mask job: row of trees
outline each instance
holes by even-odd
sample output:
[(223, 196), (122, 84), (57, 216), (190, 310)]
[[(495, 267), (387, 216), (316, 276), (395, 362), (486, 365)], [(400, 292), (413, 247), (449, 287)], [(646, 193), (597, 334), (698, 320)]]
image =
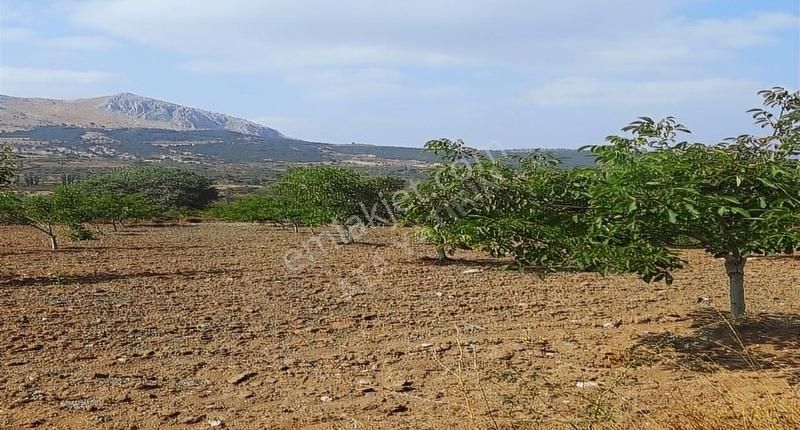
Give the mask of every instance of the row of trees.
[[(8, 191), (0, 192), (0, 223), (30, 226), (41, 232), (48, 240), (52, 250), (58, 248), (57, 229), (61, 225), (67, 228), (74, 239), (86, 239), (92, 236), (86, 225), (95, 222), (107, 222), (112, 224), (115, 231), (125, 220), (167, 216), (179, 211), (203, 208), (217, 197), (216, 191), (207, 177), (189, 171), (156, 167), (131, 167), (96, 176), (84, 181), (58, 187), (48, 194), (27, 195)], [(0, 160), (0, 175), (6, 185), (11, 184), (13, 175), (11, 156)]]
[(744, 267), (751, 254), (790, 253), (800, 248), (800, 164), (797, 157), (800, 146), (800, 94), (777, 88), (761, 92), (766, 107), (750, 111), (758, 124), (770, 132), (764, 137), (740, 136), (717, 145), (689, 143), (679, 138), (689, 131), (672, 117), (659, 121), (643, 117), (622, 130), (628, 135), (608, 137), (605, 144), (588, 148), (597, 156), (596, 168), (561, 170), (556, 161), (540, 154), (517, 160), (495, 160), (458, 142), (443, 139), (430, 142), (425, 146), (445, 159), (401, 204), (406, 219), (421, 226), (422, 235), (437, 245), (440, 257), (445, 258), (445, 251), (462, 248), (483, 250), (497, 256), (513, 257), (520, 266), (533, 266), (542, 271), (573, 269), (588, 271), (638, 273), (647, 281), (672, 280), (672, 272), (684, 264), (675, 250), (677, 245), (690, 245), (702, 248), (723, 260), (730, 282), (731, 311), (738, 318), (744, 315)]
[[(591, 168), (562, 169), (553, 158), (539, 153), (524, 157), (495, 159), (460, 142), (443, 139), (428, 142), (425, 146), (443, 159), (418, 186), (402, 191), (404, 181), (388, 177), (376, 177), (341, 167), (323, 166), (293, 168), (262, 193), (213, 208), (218, 217), (234, 221), (273, 222), (298, 227), (337, 224), (345, 242), (352, 242), (351, 225), (395, 222), (398, 211), (407, 223), (419, 226), (421, 234), (436, 245), (441, 260), (453, 249), (479, 249), (499, 257), (512, 257), (519, 266), (533, 267), (542, 272), (561, 270), (638, 273), (647, 281), (673, 281), (672, 273), (684, 264), (676, 250), (676, 246), (697, 246), (722, 259), (730, 280), (731, 310), (737, 318), (744, 315), (744, 267), (752, 254), (790, 253), (800, 248), (800, 94), (775, 87), (762, 93), (765, 108), (751, 111), (757, 124), (769, 131), (765, 137), (741, 136), (716, 145), (692, 144), (680, 138), (690, 131), (671, 117), (659, 121), (643, 117), (623, 129), (625, 136), (609, 136), (604, 144), (590, 147), (598, 162)], [(55, 248), (54, 224), (65, 224), (75, 232), (92, 219), (106, 219), (115, 224), (123, 219), (163, 214), (176, 208), (203, 208), (217, 197), (209, 179), (189, 172), (155, 168), (130, 168), (56, 189), (51, 195), (26, 197), (9, 193), (0, 194), (0, 220), (30, 225), (47, 234)], [(0, 153), (0, 186), (10, 183), (13, 161), (8, 150)]]
[(366, 217), (384, 222), (392, 217), (393, 208), (385, 203), (391, 200), (391, 194), (405, 187), (405, 182), (395, 177), (381, 176), (373, 176), (351, 169), (333, 166), (296, 167), (290, 170), (262, 193), (242, 198), (229, 204), (216, 207), (213, 212), (217, 217), (231, 221), (266, 222), (292, 225), (296, 232), (301, 225), (312, 227), (323, 225), (334, 224), (338, 226), (344, 243), (351, 243), (353, 239), (350, 228), (356, 224), (364, 222)]

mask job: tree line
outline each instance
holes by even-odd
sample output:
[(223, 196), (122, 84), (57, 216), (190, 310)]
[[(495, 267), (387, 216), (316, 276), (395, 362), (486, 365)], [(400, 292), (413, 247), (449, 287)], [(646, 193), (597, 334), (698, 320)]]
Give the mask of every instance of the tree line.
[[(750, 256), (795, 252), (800, 246), (800, 93), (777, 88), (760, 92), (765, 106), (749, 111), (766, 133), (762, 136), (742, 135), (713, 146), (684, 140), (689, 130), (672, 117), (657, 120), (643, 116), (623, 129), (624, 135), (606, 137), (605, 143), (585, 148), (597, 157), (594, 167), (566, 169), (544, 152), (521, 157), (500, 157), (468, 147), (461, 140), (438, 139), (427, 142), (425, 147), (442, 160), (427, 172), (424, 180), (409, 187), (399, 178), (373, 176), (348, 168), (333, 166), (293, 167), (262, 192), (211, 207), (209, 214), (222, 220), (273, 223), (300, 228), (335, 224), (345, 243), (353, 243), (351, 228), (357, 224), (387, 224), (399, 221), (416, 226), (420, 235), (436, 246), (438, 260), (444, 261), (456, 249), (477, 250), (512, 259), (516, 265), (543, 273), (561, 270), (639, 274), (646, 282), (673, 281), (673, 272), (685, 265), (679, 254), (680, 247), (698, 247), (723, 260), (723, 267), (729, 278), (731, 309), (736, 318), (744, 316), (744, 269)], [(182, 210), (207, 208), (218, 196), (210, 180), (196, 173), (156, 167), (131, 167), (56, 188), (52, 194), (27, 196), (10, 192), (0, 193), (0, 222), (28, 225), (44, 233), (56, 249), (55, 225), (65, 225), (77, 239), (89, 234), (85, 224), (99, 220), (117, 225), (127, 219), (174, 215)], [(9, 186), (13, 173), (12, 153), (0, 151), (0, 186)]]
[[(187, 210), (204, 208), (218, 197), (211, 180), (202, 175), (190, 171), (157, 167), (130, 167), (92, 177), (86, 180), (56, 187), (51, 193), (25, 194), (8, 190), (0, 193), (0, 223), (30, 226), (43, 234), (47, 239), (52, 250), (58, 249), (58, 227), (64, 227), (72, 239), (81, 240), (94, 238), (88, 224), (110, 223), (115, 231), (127, 220), (140, 220), (158, 217), (170, 217)], [(14, 181), (13, 160), (11, 152), (5, 149), (0, 164), (6, 168), (0, 168), (0, 182), (7, 190)]]

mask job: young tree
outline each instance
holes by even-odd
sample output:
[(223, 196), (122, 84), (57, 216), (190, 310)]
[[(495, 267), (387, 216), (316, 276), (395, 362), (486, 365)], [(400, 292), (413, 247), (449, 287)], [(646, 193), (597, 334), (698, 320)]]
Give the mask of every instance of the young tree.
[(97, 196), (93, 196), (92, 201), (91, 213), (94, 220), (103, 220), (110, 221), (115, 232), (119, 229), (120, 226), (124, 227), (124, 221), (135, 219), (143, 219), (153, 215), (154, 211), (152, 207), (144, 197), (137, 195), (123, 195), (119, 196), (107, 193)]
[(276, 197), (283, 208), (282, 213), (294, 223), (312, 226), (319, 225), (333, 224), (337, 226), (342, 236), (343, 243), (354, 243), (350, 226), (360, 223), (371, 224), (377, 217), (367, 220), (361, 218), (369, 215), (368, 208), (377, 208), (389, 198), (388, 194), (401, 184), (395, 180), (377, 179), (352, 169), (331, 166), (298, 167), (292, 169), (270, 188), (270, 194)]
[(515, 199), (511, 196), (519, 189), (514, 184), (514, 171), (507, 163), (488, 158), (479, 151), (468, 147), (461, 140), (437, 139), (426, 142), (425, 148), (439, 156), (443, 162), (427, 172), (425, 179), (401, 195), (399, 205), (406, 222), (420, 226), (420, 235), (435, 245), (439, 263), (447, 259), (447, 253), (457, 249), (469, 249), (479, 247), (481, 239), (476, 236), (480, 231), (475, 224), (480, 220), (495, 219), (509, 207), (509, 203)]
[(73, 231), (83, 231), (83, 224), (93, 218), (93, 203), (90, 198), (76, 189), (69, 187), (57, 187), (51, 195), (22, 196), (18, 194), (6, 193), (0, 195), (0, 222), (14, 224), (30, 226), (41, 232), (47, 237), (51, 250), (56, 250), (58, 245), (56, 225), (65, 225)]
[(608, 144), (592, 148), (600, 163), (601, 174), (588, 190), (597, 225), (628, 241), (637, 240), (656, 246), (665, 256), (678, 239), (688, 240), (723, 260), (729, 283), (732, 315), (738, 320), (745, 315), (744, 272), (746, 261), (753, 254), (791, 253), (800, 247), (800, 165), (796, 157), (800, 144), (800, 93), (792, 93), (780, 88), (761, 92), (766, 109), (752, 110), (757, 123), (771, 131), (766, 137), (741, 136), (719, 145), (691, 144), (677, 141), (680, 132), (689, 132), (672, 118), (658, 121), (643, 117), (623, 130), (632, 132), (630, 137), (611, 136), (607, 140)]

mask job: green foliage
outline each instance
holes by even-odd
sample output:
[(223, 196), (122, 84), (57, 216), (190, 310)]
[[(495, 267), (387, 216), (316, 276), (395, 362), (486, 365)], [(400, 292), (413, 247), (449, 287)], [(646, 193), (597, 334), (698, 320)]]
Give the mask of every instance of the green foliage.
[(421, 226), (420, 235), (445, 250), (483, 248), (483, 240), (494, 236), (484, 229), (493, 222), (505, 216), (507, 210), (515, 206), (520, 186), (514, 171), (507, 163), (488, 158), (480, 152), (465, 146), (462, 140), (436, 139), (426, 143), (425, 148), (439, 156), (444, 162), (429, 171), (425, 179), (403, 195), (399, 203), (406, 221)]
[(233, 221), (290, 223), (296, 226), (302, 225), (309, 226), (324, 225), (332, 223), (344, 226), (362, 222), (366, 224), (388, 221), (391, 216), (391, 194), (404, 186), (404, 182), (398, 178), (371, 176), (348, 168), (325, 166), (293, 168), (289, 171), (263, 193), (238, 199), (231, 203), (214, 208), (213, 213), (220, 218)]
[(94, 217), (94, 207), (92, 198), (74, 187), (58, 187), (50, 195), (38, 195), (26, 196), (15, 193), (0, 193), (0, 222), (8, 224), (26, 225), (35, 228), (50, 238), (52, 250), (57, 247), (55, 225), (66, 225), (70, 230), (71, 234), (76, 234), (76, 237), (87, 237), (81, 233), (84, 229), (83, 225)]
[(137, 196), (142, 198), (151, 206), (153, 210), (161, 214), (175, 208), (190, 209), (200, 209), (205, 207), (217, 198), (218, 194), (212, 185), (212, 181), (204, 176), (197, 173), (185, 170), (159, 167), (129, 167), (106, 174), (94, 176), (84, 181), (73, 184), (83, 190), (87, 195), (109, 195), (117, 197), (130, 196)]
[(592, 148), (598, 157), (603, 174), (590, 190), (595, 212), (611, 228), (622, 227), (636, 237), (662, 247), (670, 246), (679, 236), (684, 236), (716, 256), (723, 257), (735, 254), (745, 257), (753, 253), (765, 254), (791, 252), (800, 245), (800, 164), (792, 155), (797, 152), (800, 129), (800, 94), (789, 95), (784, 89), (762, 92), (768, 107), (777, 107), (780, 112), (775, 115), (758, 109), (756, 117), (761, 124), (772, 129), (772, 133), (765, 137), (741, 136), (719, 145), (691, 144), (677, 141), (678, 133), (687, 131), (671, 117), (658, 122), (648, 118), (641, 118), (625, 129), (632, 133), (631, 137), (609, 137), (607, 145)]
[(515, 162), (505, 159), (494, 160), (460, 142), (443, 139), (428, 142), (425, 147), (444, 159), (401, 203), (406, 219), (421, 226), (421, 234), (439, 247), (485, 250), (496, 256), (511, 257), (520, 265), (537, 267), (541, 271), (564, 269), (639, 273), (645, 281), (673, 280), (671, 272), (683, 265), (673, 247), (677, 243), (697, 244), (716, 256), (726, 258), (726, 270), (732, 279), (732, 292), (742, 284), (744, 263), (750, 254), (790, 253), (800, 248), (800, 164), (797, 157), (800, 146), (800, 94), (777, 88), (761, 92), (766, 108), (751, 111), (757, 123), (771, 132), (765, 137), (742, 136), (717, 145), (692, 144), (678, 139), (687, 129), (671, 117), (658, 121), (644, 116), (624, 129), (630, 136), (610, 136), (605, 144), (591, 148), (598, 161), (597, 168), (564, 170), (546, 156), (534, 156)]
[[(99, 220), (110, 221), (116, 230), (118, 225), (127, 220), (143, 219), (154, 215), (155, 211), (148, 201), (142, 196), (133, 194), (129, 195), (116, 195), (109, 193), (93, 196), (90, 201), (92, 218), (94, 220)], [(83, 190), (79, 186), (78, 190)]]

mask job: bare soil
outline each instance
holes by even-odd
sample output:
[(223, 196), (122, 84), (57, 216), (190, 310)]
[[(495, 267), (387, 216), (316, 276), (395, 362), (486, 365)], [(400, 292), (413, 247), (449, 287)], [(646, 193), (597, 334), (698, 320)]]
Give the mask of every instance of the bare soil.
[(32, 229), (0, 227), (0, 428), (117, 429), (193, 428), (263, 429), (268, 428), (584, 428), (605, 422), (627, 428), (658, 428), (691, 404), (724, 409), (730, 398), (798, 400), (795, 385), (800, 377), (800, 259), (789, 257), (758, 258), (748, 263), (747, 296), (750, 318), (735, 335), (722, 319), (728, 306), (726, 280), (721, 261), (695, 250), (684, 252), (691, 266), (677, 273), (674, 285), (646, 284), (634, 277), (561, 272), (541, 279), (535, 274), (510, 270), (478, 254), (458, 254), (459, 260), (441, 267), (424, 258), (434, 250), (409, 238), (412, 230), (374, 229), (355, 245), (333, 245), (326, 235), (315, 241), (310, 231), (297, 234), (268, 226), (237, 224), (205, 224), (167, 227), (134, 227), (87, 242), (64, 242), (64, 248), (52, 254)]

